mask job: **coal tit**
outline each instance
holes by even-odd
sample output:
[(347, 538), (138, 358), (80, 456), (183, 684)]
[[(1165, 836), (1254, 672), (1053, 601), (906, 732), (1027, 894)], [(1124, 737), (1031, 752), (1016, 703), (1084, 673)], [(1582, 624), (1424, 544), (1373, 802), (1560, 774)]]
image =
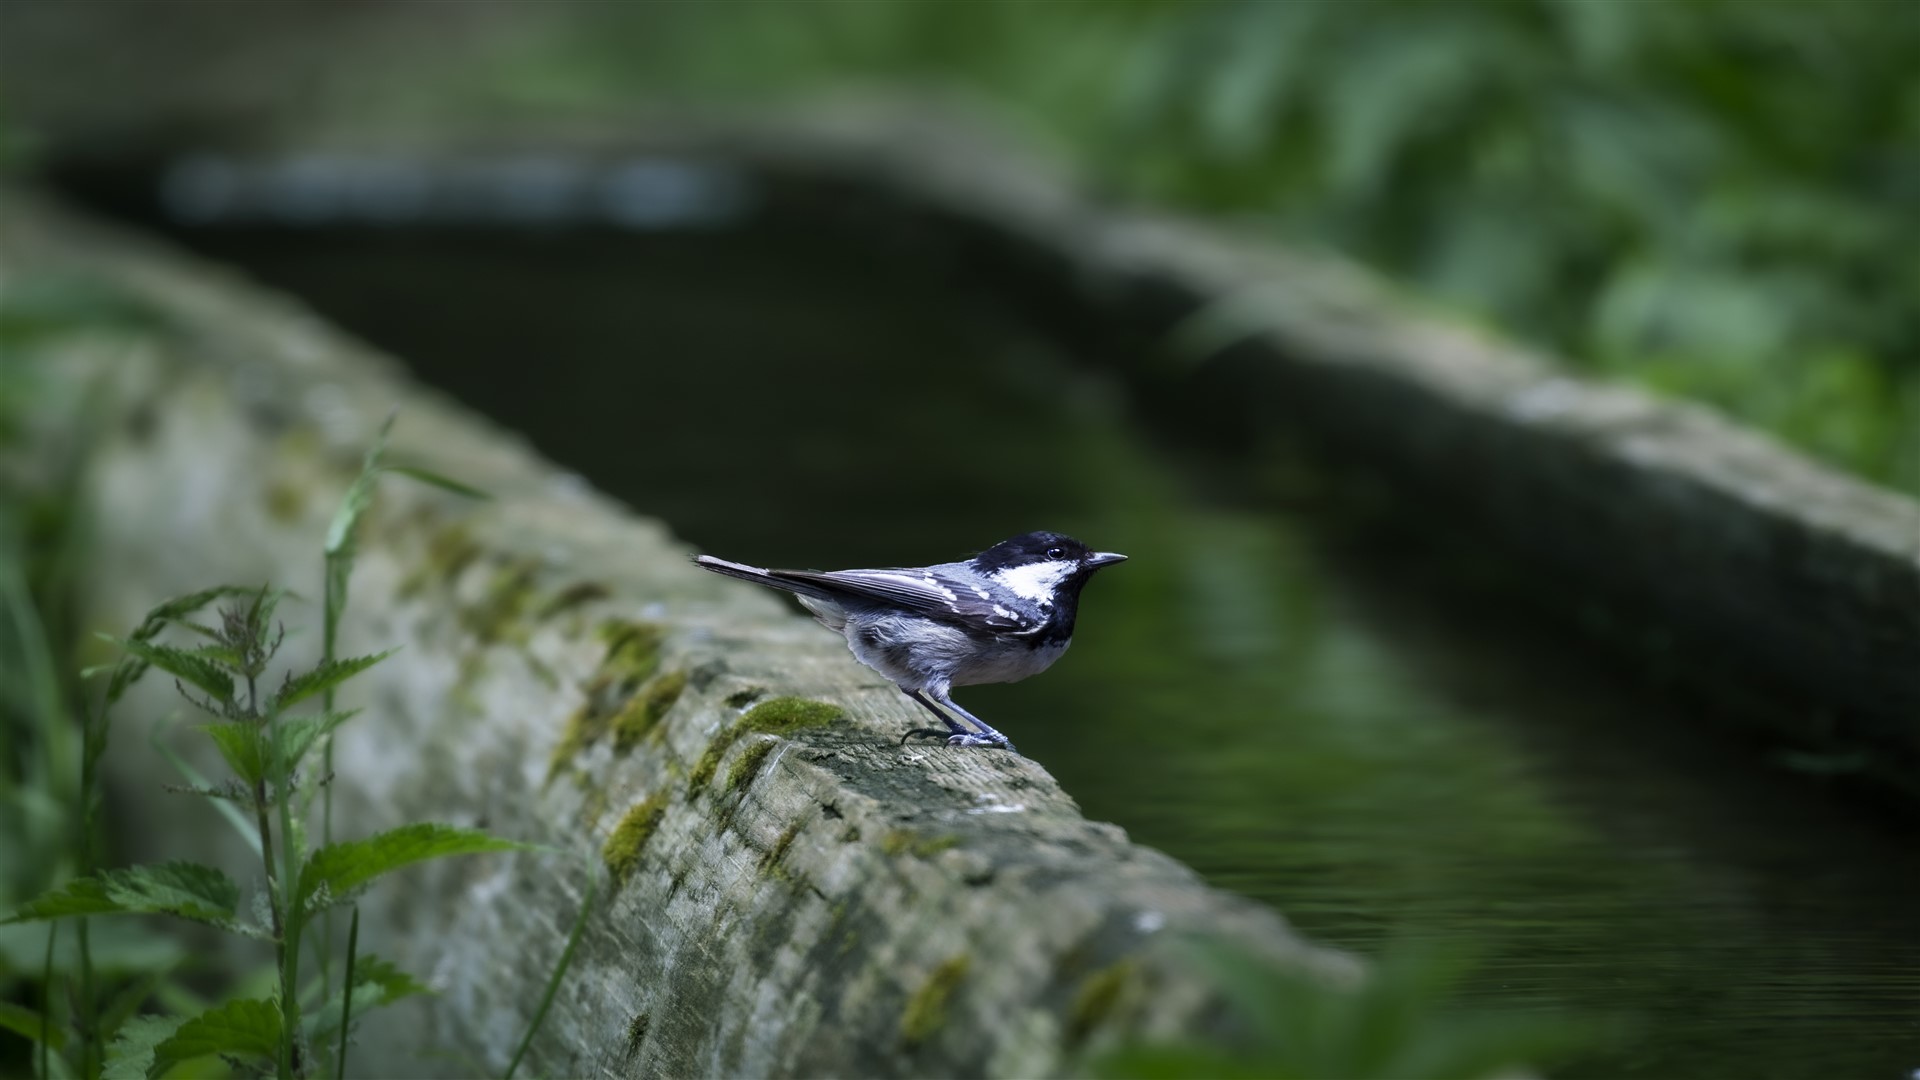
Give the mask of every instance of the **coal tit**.
[(902, 737), (943, 736), (954, 746), (1013, 747), (1006, 737), (952, 701), (948, 692), (955, 686), (1018, 681), (1047, 669), (1071, 643), (1080, 592), (1096, 570), (1125, 560), (1125, 555), (1092, 551), (1077, 539), (1039, 530), (1004, 541), (967, 560), (917, 568), (856, 569), (825, 572), (760, 568), (702, 555), (695, 563), (714, 572), (793, 593), (821, 624), (843, 635), (857, 660), (880, 673), (941, 720), (945, 729), (916, 728)]

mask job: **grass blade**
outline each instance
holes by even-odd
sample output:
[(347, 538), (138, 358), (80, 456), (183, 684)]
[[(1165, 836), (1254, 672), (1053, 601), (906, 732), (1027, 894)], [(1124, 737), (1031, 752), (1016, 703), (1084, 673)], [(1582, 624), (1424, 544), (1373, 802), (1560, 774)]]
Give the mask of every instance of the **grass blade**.
[(336, 1059), (336, 1080), (344, 1080), (351, 1015), (359, 920), (358, 906), (354, 905), (350, 923), (344, 973), (343, 1002)]
[(505, 1080), (512, 1080), (531, 1043), (541, 1026), (573, 957), (595, 900), (600, 873), (596, 869), (590, 871), (586, 890), (565, 946), (548, 981), (536, 1011), (530, 1020), (527, 1028), (504, 1075)]

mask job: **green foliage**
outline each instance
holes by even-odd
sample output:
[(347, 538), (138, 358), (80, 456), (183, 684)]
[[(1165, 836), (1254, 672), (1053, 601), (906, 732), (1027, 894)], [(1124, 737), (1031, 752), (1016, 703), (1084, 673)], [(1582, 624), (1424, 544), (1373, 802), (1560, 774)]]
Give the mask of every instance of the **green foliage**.
[(350, 956), (351, 964), (343, 973), (342, 988), (310, 1015), (309, 1039), (317, 1043), (323, 1043), (329, 1034), (341, 1034), (343, 1018), (350, 1020), (348, 994), (351, 990), (351, 1016), (410, 997), (431, 994), (432, 990), (390, 962), (368, 953)]
[(102, 639), (115, 643), (141, 660), (209, 693), (217, 704), (229, 706), (233, 704), (233, 678), (228, 669), (234, 664), (222, 657), (217, 646), (201, 651), (189, 651), (129, 638), (118, 638), (101, 634)]
[(313, 852), (300, 873), (296, 896), (297, 906), (310, 909), (343, 902), (379, 876), (418, 862), (457, 855), (524, 849), (524, 845), (496, 838), (482, 831), (430, 823), (413, 823), (365, 839), (332, 844)]
[(1279, 969), (1219, 944), (1201, 948), (1196, 955), (1214, 976), (1236, 1015), (1232, 1037), (1205, 1045), (1130, 1043), (1093, 1061), (1096, 1075), (1125, 1078), (1205, 1076), (1306, 1080), (1334, 1076), (1359, 1080), (1409, 1080), (1517, 1075), (1530, 1068), (1549, 1065), (1593, 1044), (1601, 1029), (1558, 1016), (1480, 1013), (1451, 1007), (1447, 999), (1470, 965), (1461, 954), (1429, 948), (1397, 948), (1385, 954), (1356, 986), (1299, 969)]
[(1598, 370), (1711, 401), (1849, 469), (1920, 492), (1920, 259), (1920, 116), (1911, 84), (1920, 20), (1883, 3), (1624, 3), (1607, 0), (1320, 0), (1177, 4), (1114, 0), (884, 4), (823, 0), (798, 9), (783, 3), (625, 8), (527, 48), (520, 84), (571, 92), (533, 107), (630, 95), (637, 76), (688, 96), (791, 97), (795, 89), (896, 84), (947, 86), (1010, 115), (1113, 193), (1232, 219), (1237, 229), (1340, 250)]
[(276, 697), (275, 708), (284, 709), (316, 694), (332, 690), (345, 681), (385, 659), (397, 650), (388, 650), (381, 653), (342, 660), (324, 660), (314, 668), (297, 676), (290, 675)]
[[(73, 1006), (49, 1018), (15, 1006), (0, 1014), (0, 1026), (42, 1042), (42, 1076), (158, 1077), (190, 1062), (216, 1057), (239, 1067), (271, 1066), (281, 1077), (309, 1076), (339, 1054), (327, 1072), (340, 1072), (353, 1020), (362, 1012), (425, 991), (423, 986), (379, 957), (350, 955), (348, 983), (333, 994), (324, 973), (317, 991), (299, 979), (299, 957), (310, 948), (324, 959), (333, 949), (332, 933), (308, 921), (311, 914), (353, 896), (386, 873), (430, 858), (523, 847), (474, 830), (420, 823), (308, 851), (305, 813), (317, 780), (300, 765), (360, 710), (336, 710), (331, 703), (337, 688), (391, 654), (336, 659), (331, 641), (343, 608), (357, 522), (369, 504), (373, 474), (394, 470), (467, 495), (473, 490), (417, 469), (380, 466), (386, 428), (330, 532), (327, 547), (327, 648), (317, 665), (287, 671), (276, 693), (262, 689), (287, 634), (274, 618), (285, 593), (264, 587), (220, 586), (161, 603), (126, 636), (99, 635), (120, 647), (123, 659), (84, 674), (106, 674), (99, 708), (82, 725), (78, 798), (83, 837), (90, 836), (99, 762), (109, 732), (108, 713), (150, 669), (171, 674), (182, 697), (215, 719), (194, 729), (209, 737), (232, 776), (210, 785), (168, 749), (180, 771), (240, 829), (261, 861), (267, 927), (239, 919), (240, 887), (221, 871), (183, 861), (91, 872), (90, 844), (81, 844), (80, 873), (0, 916), (0, 924), (73, 922), (77, 927), (78, 982), (65, 997)], [(108, 914), (169, 914), (266, 940), (275, 948), (274, 991), (270, 998), (236, 997), (187, 1017), (137, 1016), (156, 993), (160, 965), (112, 990), (98, 983), (87, 919)], [(64, 708), (29, 602), (8, 564), (0, 567), (0, 632), (0, 657), (26, 655), (32, 700), (52, 731)], [(49, 933), (41, 978), (50, 985), (61, 970)], [(318, 697), (324, 707), (317, 713), (294, 715), (289, 710)], [(222, 605), (211, 624), (196, 617), (216, 602)], [(320, 1003), (312, 1016), (302, 1015), (309, 995)], [(0, 544), (14, 536), (0, 519)], [(318, 774), (320, 784), (332, 775), (330, 762)], [(192, 1000), (177, 990), (165, 1000)]]
[(41, 1013), (11, 1002), (0, 1001), (0, 1027), (37, 1043), (44, 1039), (55, 1050), (63, 1049), (67, 1041), (67, 1033), (64, 1028), (49, 1023), (48, 1018)]
[(160, 864), (105, 871), (91, 877), (75, 879), (20, 906), (0, 918), (1, 924), (102, 914), (169, 914), (229, 929), (239, 929), (234, 920), (239, 894), (238, 886), (218, 869), (182, 861)]
[(159, 1046), (168, 1040), (185, 1021), (185, 1017), (142, 1016), (133, 1018), (120, 1028), (107, 1052), (102, 1080), (147, 1080)]
[(153, 1047), (151, 1061), (146, 1070), (148, 1080), (157, 1080), (175, 1066), (196, 1059), (217, 1056), (261, 1063), (273, 1062), (282, 1048), (282, 1011), (275, 1002), (263, 1000), (237, 999), (215, 1007), (182, 1023), (166, 1038)]

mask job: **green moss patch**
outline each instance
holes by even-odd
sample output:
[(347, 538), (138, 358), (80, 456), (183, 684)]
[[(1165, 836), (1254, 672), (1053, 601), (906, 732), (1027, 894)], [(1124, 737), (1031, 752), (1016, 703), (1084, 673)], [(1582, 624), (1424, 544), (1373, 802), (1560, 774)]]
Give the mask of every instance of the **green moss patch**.
[(612, 593), (603, 585), (589, 580), (572, 584), (556, 592), (540, 606), (536, 618), (546, 620), (585, 604), (608, 598)]
[(625, 754), (649, 735), (658, 735), (660, 722), (684, 693), (688, 679), (685, 671), (677, 670), (660, 675), (647, 683), (632, 696), (611, 722), (616, 751)]
[(660, 650), (666, 638), (666, 628), (659, 623), (644, 621), (613, 619), (601, 623), (596, 634), (608, 647), (600, 668), (600, 676), (631, 684), (627, 692), (652, 675), (658, 668)]
[(880, 846), (883, 852), (892, 857), (911, 855), (917, 858), (927, 859), (961, 844), (961, 837), (954, 834), (923, 834), (904, 829), (893, 829), (882, 838)]
[(773, 846), (760, 860), (761, 870), (775, 870), (786, 853), (791, 847), (801, 830), (801, 821), (795, 821), (786, 828)]
[(650, 1028), (650, 1012), (642, 1011), (634, 1016), (628, 1026), (624, 1048), (623, 1059), (630, 1062), (642, 1045)]
[[(829, 725), (845, 718), (845, 710), (833, 704), (790, 696), (771, 699), (755, 707), (718, 735), (702, 754), (689, 774), (687, 797), (689, 802), (712, 781), (721, 761), (734, 744), (746, 734), (757, 733), (788, 737), (800, 731)], [(730, 768), (724, 790), (730, 792), (750, 782), (774, 744), (758, 743)]]
[(571, 767), (576, 756), (613, 732), (617, 749), (626, 752), (652, 731), (685, 691), (686, 679), (684, 672), (661, 676), (641, 694), (641, 688), (659, 669), (661, 648), (666, 636), (665, 628), (655, 623), (611, 619), (599, 627), (599, 636), (608, 645), (602, 661), (585, 687), (586, 701), (567, 718), (560, 740), (550, 756), (547, 784)]
[(966, 977), (970, 964), (966, 955), (955, 955), (939, 965), (909, 1000), (901, 1018), (900, 1031), (903, 1042), (910, 1046), (918, 1045), (940, 1030), (947, 1021), (947, 1009), (953, 994)]
[(1070, 1044), (1078, 1045), (1110, 1018), (1118, 1007), (1134, 977), (1134, 964), (1130, 961), (1120, 961), (1095, 972), (1082, 981), (1071, 1004), (1067, 1019), (1067, 1037)]
[(433, 585), (450, 586), (483, 551), (464, 524), (454, 524), (439, 530), (429, 539), (424, 559), (400, 584), (397, 591), (402, 598), (413, 596)]
[(837, 705), (791, 696), (783, 696), (768, 700), (754, 707), (741, 718), (740, 723), (746, 730), (782, 736), (788, 736), (805, 729), (828, 726), (846, 718), (846, 711)]
[(524, 618), (536, 595), (535, 584), (541, 565), (537, 558), (526, 556), (507, 560), (495, 570), (480, 598), (459, 611), (460, 623), (483, 644), (502, 642), (523, 643), (531, 636)]
[(744, 749), (729, 768), (723, 791), (729, 794), (751, 783), (757, 775), (766, 759), (779, 743), (771, 740), (759, 740)]
[(665, 792), (659, 792), (629, 809), (616, 826), (603, 848), (603, 861), (616, 889), (625, 883), (638, 867), (645, 847), (657, 829), (664, 815), (666, 804)]
[(284, 481), (278, 481), (268, 484), (263, 494), (266, 509), (271, 519), (284, 524), (298, 522), (304, 515), (307, 500), (301, 488)]
[(711, 780), (717, 770), (720, 761), (738, 735), (738, 729), (730, 727), (710, 744), (695, 764), (688, 777), (687, 800), (691, 801)]

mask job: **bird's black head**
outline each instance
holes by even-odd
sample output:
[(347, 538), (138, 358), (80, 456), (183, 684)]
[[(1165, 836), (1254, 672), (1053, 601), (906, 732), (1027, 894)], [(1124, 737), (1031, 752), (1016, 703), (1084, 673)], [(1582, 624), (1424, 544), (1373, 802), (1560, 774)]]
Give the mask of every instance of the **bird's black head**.
[(1048, 562), (1065, 563), (1076, 563), (1092, 554), (1087, 546), (1069, 536), (1047, 531), (1035, 531), (1003, 541), (977, 555), (973, 561), (979, 570), (989, 573), (1009, 567)]
[(1125, 560), (1125, 555), (1096, 552), (1074, 538), (1050, 531), (1035, 531), (1006, 540), (982, 552), (973, 559), (974, 566), (983, 573), (1000, 577), (1010, 570), (1033, 567), (1058, 567), (1058, 573), (1041, 575), (1054, 582), (1073, 580), (1083, 583), (1096, 569)]

